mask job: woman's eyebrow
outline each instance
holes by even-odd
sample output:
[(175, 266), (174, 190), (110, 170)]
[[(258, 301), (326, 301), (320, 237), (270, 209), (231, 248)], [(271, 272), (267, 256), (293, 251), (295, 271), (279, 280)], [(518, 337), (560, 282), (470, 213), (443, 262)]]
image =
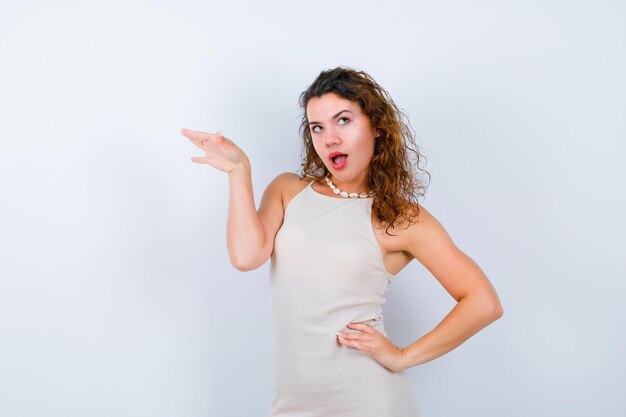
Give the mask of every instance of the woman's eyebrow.
[[(351, 113), (351, 111), (347, 109), (343, 109), (332, 117), (331, 120), (337, 118), (340, 114), (344, 112), (348, 112)], [(321, 122), (312, 121), (308, 123), (310, 124), (308, 125), (314, 124), (318, 124)]]

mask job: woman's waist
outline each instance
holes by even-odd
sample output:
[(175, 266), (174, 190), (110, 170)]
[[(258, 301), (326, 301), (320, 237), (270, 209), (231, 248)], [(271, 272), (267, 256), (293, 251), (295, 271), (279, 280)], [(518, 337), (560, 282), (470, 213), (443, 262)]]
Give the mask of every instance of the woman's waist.
[(314, 344), (323, 345), (329, 342), (337, 342), (336, 337), (338, 332), (348, 333), (361, 331), (356, 329), (347, 327), (348, 323), (361, 323), (365, 324), (387, 336), (384, 326), (384, 322), (382, 312), (375, 311), (367, 313), (356, 313), (348, 315), (338, 315), (334, 317), (304, 317), (300, 315), (296, 316), (287, 316), (275, 317), (272, 326), (276, 343), (301, 345)]

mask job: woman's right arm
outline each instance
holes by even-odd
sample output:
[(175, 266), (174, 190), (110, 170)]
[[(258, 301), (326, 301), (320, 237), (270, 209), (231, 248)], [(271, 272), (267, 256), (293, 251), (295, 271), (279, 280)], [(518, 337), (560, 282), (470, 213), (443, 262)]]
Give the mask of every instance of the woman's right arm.
[(252, 186), (250, 161), (243, 151), (233, 142), (219, 133), (215, 134), (184, 129), (180, 132), (207, 153), (205, 157), (191, 157), (192, 161), (198, 163), (206, 163), (228, 174), (229, 184), (229, 204), (227, 226), (227, 245), (231, 263), (237, 270), (246, 271), (255, 269), (264, 264), (273, 251), (274, 238), (283, 221), (283, 215), (282, 190), (286, 183), (295, 174), (291, 173), (280, 174), (268, 186), (263, 195), (258, 212), (256, 210)]
[(231, 263), (237, 270), (246, 271), (256, 269), (265, 263), (273, 251), (274, 238), (283, 221), (283, 209), (282, 190), (293, 173), (285, 173), (278, 176), (270, 183), (263, 194), (258, 212), (256, 208), (252, 188), (250, 165), (242, 164), (228, 174), (230, 194), (227, 227), (227, 245)]

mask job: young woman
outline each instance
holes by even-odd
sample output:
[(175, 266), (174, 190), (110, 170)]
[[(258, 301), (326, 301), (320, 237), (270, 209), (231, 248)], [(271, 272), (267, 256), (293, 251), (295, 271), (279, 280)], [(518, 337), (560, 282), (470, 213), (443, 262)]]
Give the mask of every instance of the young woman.
[[(271, 257), (270, 280), (274, 351), (273, 397), (269, 417), (339, 416), (372, 417), (414, 417), (420, 414), (404, 370), (442, 356), (500, 317), (503, 311), (496, 292), (478, 265), (455, 245), (444, 228), (433, 215), (414, 199), (426, 188), (413, 173), (409, 151), (421, 156), (400, 111), (384, 89), (365, 72), (343, 67), (323, 71), (300, 97), (303, 114), (301, 128), (304, 148), (301, 174), (281, 173), (269, 184), (262, 197), (258, 211), (254, 203), (249, 159), (235, 143), (221, 135), (183, 129), (182, 133), (207, 154), (203, 157), (192, 157), (192, 162), (205, 163), (228, 173), (230, 188), (227, 234), (229, 256), (235, 268), (246, 271), (258, 268)], [(414, 258), (423, 264), (457, 302), (449, 314), (432, 330), (408, 346), (400, 347), (388, 339), (383, 323), (382, 307), (389, 282)]]

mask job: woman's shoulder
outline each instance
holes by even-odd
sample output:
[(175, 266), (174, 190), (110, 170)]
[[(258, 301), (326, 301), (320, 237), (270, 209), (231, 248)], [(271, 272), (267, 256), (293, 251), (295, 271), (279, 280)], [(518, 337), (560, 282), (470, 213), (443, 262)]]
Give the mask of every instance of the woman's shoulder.
[(316, 178), (308, 177), (303, 177), (293, 172), (284, 172), (276, 176), (275, 181), (280, 182), (283, 189), (301, 188), (309, 184), (309, 182), (314, 181)]
[(284, 172), (276, 176), (277, 177), (272, 181), (280, 190), (283, 202), (283, 206), (286, 207), (292, 198), (306, 187), (310, 182), (316, 180), (311, 177), (304, 177), (292, 172)]
[[(431, 211), (422, 204), (412, 203), (406, 206), (405, 216), (398, 222), (397, 227), (393, 230), (399, 235), (398, 247), (418, 259), (418, 253), (425, 248), (432, 248), (434, 244), (443, 246), (451, 244), (451, 239), (444, 226)], [(411, 219), (409, 222), (406, 217)]]

